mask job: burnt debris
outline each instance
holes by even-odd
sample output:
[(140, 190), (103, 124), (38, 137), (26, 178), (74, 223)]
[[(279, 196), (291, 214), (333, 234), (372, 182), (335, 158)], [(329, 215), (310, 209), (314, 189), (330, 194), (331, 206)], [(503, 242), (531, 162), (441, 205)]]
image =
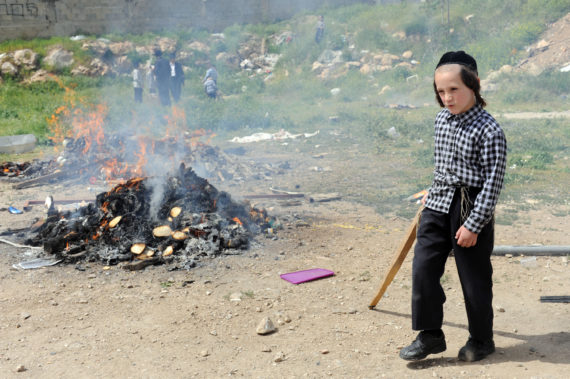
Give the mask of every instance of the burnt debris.
[(134, 178), (116, 186), (109, 191), (98, 195), (95, 202), (74, 212), (70, 211), (49, 216), (34, 236), (27, 241), (30, 245), (43, 246), (45, 252), (67, 263), (82, 261), (97, 261), (107, 265), (121, 264), (127, 269), (136, 270), (151, 264), (171, 263), (172, 268), (188, 269), (195, 266), (200, 259), (225, 254), (238, 254), (249, 247), (250, 238), (270, 227), (270, 219), (265, 211), (254, 208), (247, 203), (234, 202), (228, 193), (218, 190), (182, 163), (175, 174), (164, 177), (146, 177)]

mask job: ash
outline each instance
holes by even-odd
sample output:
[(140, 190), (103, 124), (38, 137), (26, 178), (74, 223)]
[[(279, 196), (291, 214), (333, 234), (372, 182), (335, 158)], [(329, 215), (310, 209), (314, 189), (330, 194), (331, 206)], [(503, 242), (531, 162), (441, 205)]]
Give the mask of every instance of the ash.
[(36, 246), (43, 246), (44, 252), (66, 263), (85, 261), (113, 265), (122, 264), (124, 269), (137, 270), (150, 265), (169, 263), (171, 269), (191, 269), (202, 259), (225, 254), (239, 254), (248, 248), (253, 236), (263, 232), (270, 227), (270, 219), (265, 211), (254, 208), (247, 203), (236, 203), (227, 192), (219, 191), (206, 180), (196, 175), (192, 169), (181, 164), (176, 174), (163, 177), (134, 178), (116, 186), (112, 190), (98, 195), (95, 202), (74, 212), (51, 214), (33, 237), (28, 239), (27, 243)]

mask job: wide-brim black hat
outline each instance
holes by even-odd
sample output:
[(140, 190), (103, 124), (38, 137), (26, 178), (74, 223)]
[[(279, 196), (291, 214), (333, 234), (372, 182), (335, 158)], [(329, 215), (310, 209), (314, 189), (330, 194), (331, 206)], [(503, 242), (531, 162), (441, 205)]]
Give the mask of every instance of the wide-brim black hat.
[(452, 64), (457, 64), (462, 65), (470, 69), (476, 73), (478, 73), (476, 60), (471, 56), (463, 51), (449, 51), (442, 55), (435, 69), (443, 65)]

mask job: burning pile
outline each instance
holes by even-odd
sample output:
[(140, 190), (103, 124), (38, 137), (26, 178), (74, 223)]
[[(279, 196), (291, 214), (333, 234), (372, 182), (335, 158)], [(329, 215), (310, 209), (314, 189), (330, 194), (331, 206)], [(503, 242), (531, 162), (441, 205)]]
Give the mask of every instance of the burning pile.
[(124, 267), (128, 269), (139, 269), (150, 264), (171, 263), (177, 268), (188, 269), (195, 266), (201, 257), (235, 253), (248, 248), (251, 236), (267, 229), (270, 221), (265, 211), (252, 208), (247, 204), (234, 202), (228, 194), (215, 188), (182, 163), (176, 174), (166, 177), (135, 178), (116, 186), (108, 192), (99, 194), (95, 202), (74, 212), (67, 212), (49, 216), (36, 235), (27, 242), (33, 245), (43, 245), (45, 251), (68, 263), (81, 260), (96, 261), (109, 265), (125, 262)]
[(16, 177), (20, 175), (24, 172), (30, 167), (31, 163), (29, 162), (20, 163), (12, 162), (5, 162), (0, 165), (0, 176), (9, 177)]

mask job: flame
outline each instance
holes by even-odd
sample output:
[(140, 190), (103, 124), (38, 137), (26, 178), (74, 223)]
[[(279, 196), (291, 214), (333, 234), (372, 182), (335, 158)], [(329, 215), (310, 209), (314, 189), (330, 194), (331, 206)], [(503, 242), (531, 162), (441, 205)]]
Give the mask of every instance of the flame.
[(235, 218), (231, 219), (241, 226), (243, 226), (243, 224), (241, 220), (237, 217), (233, 217)]
[(138, 140), (140, 149), (139, 152), (135, 153), (138, 159), (135, 169), (132, 171), (136, 174), (141, 175), (143, 172), (144, 166), (146, 165), (147, 161), (146, 154), (146, 150), (147, 146), (145, 142), (142, 138), (138, 138), (140, 139)]

